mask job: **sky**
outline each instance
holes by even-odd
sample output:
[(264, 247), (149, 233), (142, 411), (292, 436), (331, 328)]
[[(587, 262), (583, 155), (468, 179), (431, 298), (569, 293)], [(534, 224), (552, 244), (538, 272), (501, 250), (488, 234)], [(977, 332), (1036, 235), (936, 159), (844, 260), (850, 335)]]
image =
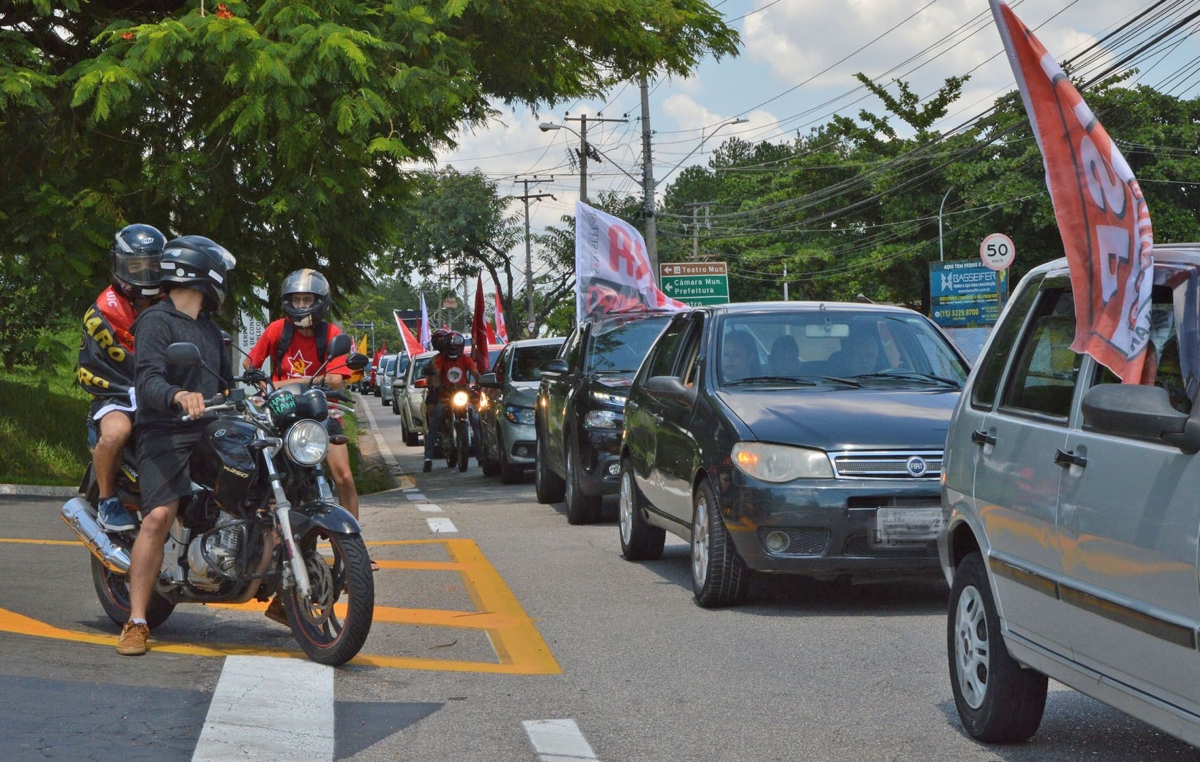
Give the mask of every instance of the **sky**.
[[(649, 93), (653, 160), (658, 199), (683, 166), (705, 163), (713, 150), (732, 135), (749, 142), (784, 142), (830, 120), (834, 113), (855, 118), (862, 108), (883, 115), (883, 105), (853, 78), (858, 71), (896, 92), (893, 78), (905, 80), (922, 97), (934, 94), (947, 77), (971, 74), (962, 95), (936, 129), (949, 130), (979, 114), (1016, 85), (986, 0), (709, 0), (741, 36), (740, 56), (719, 60), (705, 59), (692, 77), (652, 80)], [(537, 126), (546, 121), (578, 129), (581, 114), (629, 121), (588, 125), (588, 139), (607, 161), (589, 164), (588, 191), (592, 197), (605, 190), (641, 195), (642, 130), (639, 87), (633, 82), (614, 88), (604, 99), (582, 100), (538, 110), (504, 108), (485, 128), (459, 134), (457, 148), (439, 155), (439, 164), (465, 172), (477, 168), (497, 183), (500, 194), (522, 195), (523, 179), (540, 179), (529, 190), (555, 195), (529, 204), (531, 225), (536, 230), (572, 214), (579, 195), (579, 176), (568, 160), (568, 148), (579, 146), (579, 138), (565, 129), (543, 133)], [(1146, 11), (1139, 41), (1117, 38), (1092, 53), (1094, 60), (1085, 71), (1098, 71), (1173, 24), (1200, 10), (1200, 0), (1019, 0), (1009, 4), (1060, 63), (1080, 53), (1108, 33)], [(1192, 99), (1200, 92), (1200, 22), (1194, 18), (1141, 61), (1134, 81)], [(521, 202), (513, 201), (512, 211), (522, 210)]]

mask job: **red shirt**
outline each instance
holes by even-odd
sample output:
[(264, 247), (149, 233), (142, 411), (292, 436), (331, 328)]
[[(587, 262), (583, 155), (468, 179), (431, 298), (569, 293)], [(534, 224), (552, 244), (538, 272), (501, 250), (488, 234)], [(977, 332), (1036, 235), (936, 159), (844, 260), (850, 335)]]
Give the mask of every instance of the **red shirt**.
[[(279, 368), (272, 368), (272, 379), (277, 382), (314, 375), (320, 366), (317, 355), (316, 336), (304, 336), (299, 329), (294, 329), (292, 339)], [(249, 354), (250, 364), (259, 369), (268, 357), (274, 362), (276, 348), (282, 336), (285, 317), (269, 324), (262, 335)], [(325, 372), (347, 378), (353, 374), (345, 365), (345, 358), (341, 357), (331, 362)], [(330, 322), (327, 337), (330, 340), (341, 333), (340, 329)]]
[(477, 373), (477, 368), (472, 358), (464, 353), (458, 358), (452, 360), (441, 354), (435, 357), (432, 364), (438, 374), (442, 387), (448, 387), (455, 384), (466, 383), (470, 381), (468, 372)]

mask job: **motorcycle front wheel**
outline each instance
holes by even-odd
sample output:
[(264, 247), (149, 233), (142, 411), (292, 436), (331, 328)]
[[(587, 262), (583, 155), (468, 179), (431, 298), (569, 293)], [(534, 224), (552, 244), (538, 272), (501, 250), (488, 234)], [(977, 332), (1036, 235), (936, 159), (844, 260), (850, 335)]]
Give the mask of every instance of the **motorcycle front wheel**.
[[(338, 666), (352, 659), (361, 649), (369, 633), (373, 619), (374, 587), (367, 548), (360, 536), (330, 532), (321, 527), (308, 534), (300, 544), (310, 581), (312, 595), (310, 601), (302, 601), (295, 586), (286, 591), (284, 599), (287, 616), (296, 640), (309, 658), (321, 664)], [(322, 552), (324, 543), (330, 544), (331, 556), (328, 560)]]
[[(93, 555), (91, 559), (92, 574), (95, 590), (105, 612), (114, 623), (123, 625), (130, 620), (130, 596), (127, 575), (119, 574), (108, 569)], [(156, 592), (152, 592), (146, 614), (147, 623), (150, 629), (154, 630), (164, 623), (173, 611), (175, 604), (166, 599)]]
[(457, 466), (459, 472), (464, 472), (468, 469), (469, 451), (469, 444), (468, 427), (467, 422), (463, 421), (455, 422), (455, 429), (458, 458)]

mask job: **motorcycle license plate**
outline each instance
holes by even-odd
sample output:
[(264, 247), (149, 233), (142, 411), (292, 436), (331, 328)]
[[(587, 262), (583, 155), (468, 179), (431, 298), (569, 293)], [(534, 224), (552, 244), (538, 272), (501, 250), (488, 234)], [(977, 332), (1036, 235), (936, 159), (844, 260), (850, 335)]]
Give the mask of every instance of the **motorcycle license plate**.
[(874, 544), (883, 547), (903, 547), (924, 544), (935, 539), (943, 523), (943, 515), (941, 506), (913, 508), (882, 507), (877, 509), (873, 537)]

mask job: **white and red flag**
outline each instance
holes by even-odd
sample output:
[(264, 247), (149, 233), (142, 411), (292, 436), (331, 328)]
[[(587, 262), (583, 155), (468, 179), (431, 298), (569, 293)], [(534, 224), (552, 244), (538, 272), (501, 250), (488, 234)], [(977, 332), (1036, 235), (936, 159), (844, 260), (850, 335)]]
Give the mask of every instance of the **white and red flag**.
[(497, 283), (495, 293), (495, 333), (501, 343), (508, 343), (509, 340), (504, 317), (501, 294)]
[(424, 294), (420, 294), (421, 318), (419, 328), (418, 340), (422, 347), (427, 351), (431, 349), (431, 333), (427, 307)]
[(1071, 349), (1090, 355), (1129, 383), (1140, 382), (1150, 333), (1153, 237), (1150, 217), (1142, 191), (1124, 157), (1053, 57), (1005, 3), (989, 0), (1044, 161), (1047, 182), (1068, 261), (1076, 312), (1076, 333)]
[(689, 309), (687, 305), (669, 297), (658, 289), (647, 257), (644, 239), (638, 231), (626, 222), (582, 203), (576, 202), (576, 287), (577, 317), (579, 321), (608, 314), (662, 309), (679, 311)]
[(411, 358), (425, 351), (423, 346), (404, 322), (401, 318), (399, 310), (393, 310), (394, 317), (405, 345), (405, 348)]
[(472, 321), (471, 336), (472, 340), (471, 357), (474, 362), (478, 373), (486, 373), (489, 369), (489, 349), (488, 330), (485, 312), (485, 299), (482, 289), (482, 279), (481, 274), (477, 276), (477, 283)]

